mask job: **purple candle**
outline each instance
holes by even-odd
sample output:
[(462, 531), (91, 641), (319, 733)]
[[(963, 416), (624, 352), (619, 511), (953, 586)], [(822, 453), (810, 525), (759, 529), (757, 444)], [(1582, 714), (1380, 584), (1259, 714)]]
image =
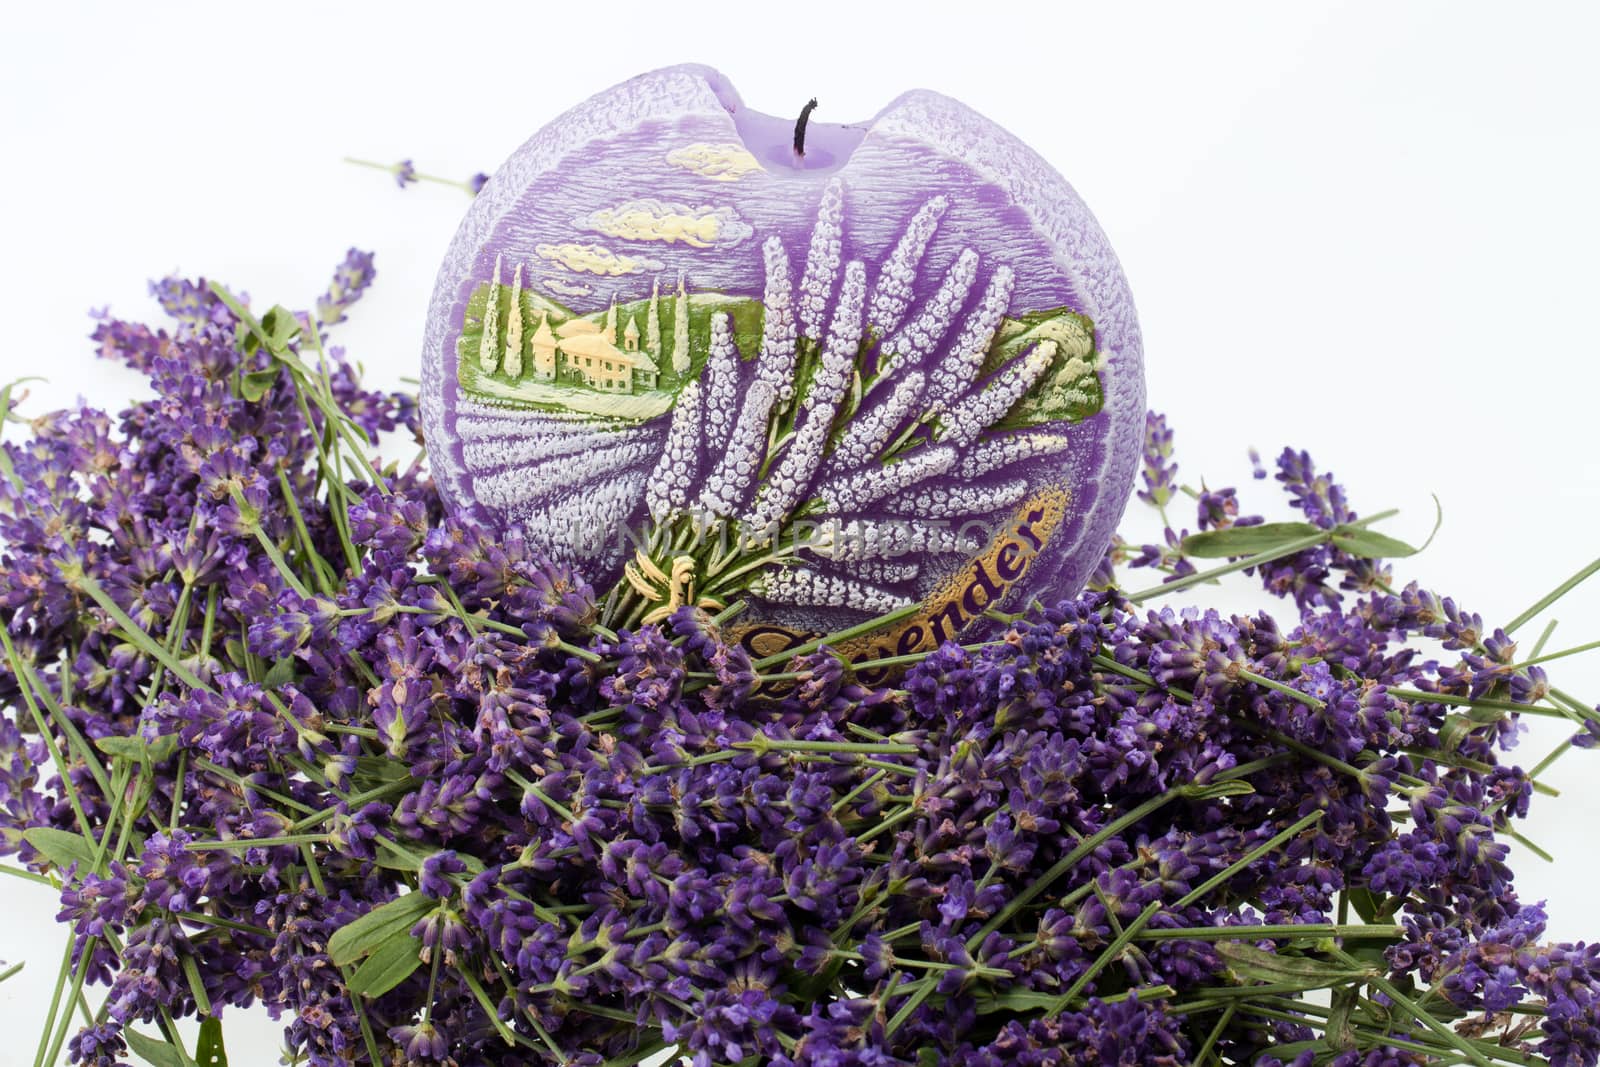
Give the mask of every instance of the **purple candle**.
[(500, 528), (516, 527), (551, 556), (574, 563), (607, 595), (607, 621), (622, 627), (660, 619), (686, 603), (714, 611), (738, 599), (750, 605), (737, 623), (761, 652), (903, 608), (905, 617), (862, 650), (894, 655), (931, 647), (970, 628), (985, 612), (1076, 593), (1102, 556), (1129, 494), (1142, 434), (1144, 395), (1140, 334), (1128, 286), (1104, 234), (1065, 180), (1016, 138), (957, 102), (929, 91), (906, 92), (867, 123), (803, 123), (750, 111), (716, 70), (683, 65), (642, 75), (595, 96), (544, 127), (496, 172), (464, 221), (439, 272), (424, 349), (423, 412), (430, 457), (444, 497)]

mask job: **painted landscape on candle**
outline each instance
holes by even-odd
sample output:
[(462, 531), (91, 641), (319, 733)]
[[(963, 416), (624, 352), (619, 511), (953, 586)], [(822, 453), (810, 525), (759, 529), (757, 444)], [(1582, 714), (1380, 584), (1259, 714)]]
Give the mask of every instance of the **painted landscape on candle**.
[(442, 265), (424, 343), (422, 423), (437, 486), (451, 505), (577, 569), (604, 592), (606, 624), (633, 626), (687, 606), (745, 605), (734, 626), (774, 643), (853, 626), (878, 613), (905, 610), (904, 626), (879, 632), (894, 655), (975, 630), (987, 614), (1081, 590), (1102, 557), (1131, 486), (1143, 428), (1142, 340), (1126, 282), (1102, 231), (1062, 177), (1010, 134), (948, 98), (920, 90), (903, 94), (866, 123), (812, 124), (803, 160), (792, 150), (792, 124), (750, 112), (717, 71), (686, 65), (632, 78), (551, 123), (510, 158), (477, 198)]
[[(620, 626), (658, 620), (687, 603), (718, 610), (737, 594), (805, 613), (840, 611), (878, 614), (924, 601), (934, 622), (926, 638), (952, 636), (1020, 576), (1071, 505), (1058, 473), (1072, 442), (1059, 430), (1097, 414), (1103, 395), (1091, 321), (1067, 307), (1012, 313), (1014, 272), (997, 264), (979, 285), (981, 255), (965, 248), (936, 279), (922, 285), (923, 259), (947, 205), (942, 196), (925, 202), (878, 261), (838, 263), (846, 186), (836, 179), (824, 190), (800, 279), (783, 240), (775, 235), (760, 244), (764, 281), (761, 293), (694, 292), (681, 273), (668, 288), (653, 277), (647, 294), (582, 314), (524, 282), (526, 260), (501, 253), (465, 303), (456, 351), (457, 383), (473, 409), (457, 424), (478, 499), (513, 516), (544, 547), (582, 562), (623, 557), (607, 616)], [(631, 555), (620, 531), (639, 531)], [(997, 544), (1015, 542), (1002, 563)]]
[[(736, 349), (747, 362), (759, 351), (765, 307), (758, 297), (686, 291), (681, 277), (675, 292), (654, 279), (650, 296), (619, 304), (615, 291), (606, 310), (579, 313), (549, 294), (493, 277), (476, 285), (468, 299), (458, 340), (458, 379), (462, 390), (486, 403), (533, 410), (564, 410), (641, 421), (663, 415), (685, 383), (698, 377), (709, 353), (715, 315), (727, 314)], [(1085, 316), (1064, 307), (1004, 316), (979, 373), (988, 375), (1034, 340), (1051, 339), (1059, 345), (1054, 373), (1020, 399), (1005, 425), (1018, 426), (1055, 419), (1080, 420), (1098, 412), (1103, 392), (1093, 365), (1093, 327)], [(498, 318), (485, 338), (484, 319), (492, 298)]]

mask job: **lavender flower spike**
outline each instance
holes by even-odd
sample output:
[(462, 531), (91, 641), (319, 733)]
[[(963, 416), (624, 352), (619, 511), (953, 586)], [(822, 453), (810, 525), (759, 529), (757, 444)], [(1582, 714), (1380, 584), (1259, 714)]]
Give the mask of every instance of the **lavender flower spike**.
[(860, 560), (849, 565), (851, 572), (870, 582), (892, 584), (913, 580), (921, 569), (917, 563), (876, 560)]
[(1019, 432), (1007, 435), (988, 437), (973, 445), (963, 456), (959, 470), (963, 478), (974, 479), (995, 470), (1035, 457), (1066, 451), (1072, 442), (1066, 436), (1041, 432)]
[(974, 381), (1009, 305), (1016, 278), (1010, 268), (1002, 266), (996, 269), (978, 307), (968, 317), (957, 340), (949, 353), (933, 370), (930, 376), (930, 406), (936, 411), (943, 410), (958, 399)]
[(882, 266), (871, 300), (867, 320), (870, 328), (879, 336), (887, 336), (898, 328), (911, 301), (918, 268), (928, 245), (949, 203), (945, 196), (939, 195), (929, 200), (917, 211), (889, 257)]
[(746, 529), (762, 544), (775, 535), (779, 525), (800, 502), (820, 466), (832, 427), (854, 372), (862, 334), (862, 316), (866, 284), (864, 266), (857, 260), (847, 264), (844, 280), (820, 366), (803, 401), (804, 419), (777, 467), (759, 493), (755, 507), (743, 520)]
[(765, 381), (756, 381), (749, 389), (726, 450), (704, 485), (700, 500), (701, 509), (718, 518), (731, 518), (747, 499), (763, 455), (769, 414), (776, 399), (776, 391)]
[(336, 269), (328, 290), (316, 300), (317, 319), (325, 325), (333, 325), (345, 321), (347, 310), (356, 303), (375, 278), (374, 255), (352, 247), (347, 252), (345, 258)]
[(759, 577), (750, 587), (751, 593), (774, 602), (806, 607), (848, 607), (879, 615), (910, 604), (907, 598), (862, 581), (825, 574), (809, 567), (793, 567), (770, 572)]
[(956, 462), (956, 450), (950, 446), (940, 445), (911, 452), (897, 462), (881, 467), (868, 469), (826, 482), (819, 490), (819, 494), (830, 512), (838, 514), (853, 512), (926, 479), (946, 473)]
[(704, 444), (708, 454), (717, 454), (726, 446), (733, 426), (735, 408), (737, 404), (737, 351), (732, 333), (730, 316), (723, 311), (712, 315), (709, 346), (705, 367), (705, 407)]
[(920, 362), (937, 349), (947, 335), (967, 297), (976, 277), (979, 260), (978, 254), (972, 248), (964, 248), (946, 273), (939, 288), (905, 327), (883, 345), (893, 364), (905, 358), (914, 363)]
[(1026, 497), (1028, 486), (1026, 480), (1018, 478), (992, 484), (970, 485), (966, 484), (938, 485), (909, 490), (896, 495), (885, 502), (885, 509), (891, 513), (915, 518), (932, 519), (962, 518), (987, 514), (1011, 507)]
[(946, 523), (939, 523), (890, 519), (880, 520), (853, 519), (825, 530), (826, 536), (814, 550), (818, 555), (838, 563), (854, 563), (858, 561), (892, 560), (905, 554), (953, 554), (974, 552), (983, 545), (984, 535), (977, 527), (954, 527)]
[(921, 399), (925, 378), (921, 371), (910, 371), (900, 378), (891, 394), (855, 416), (833, 451), (829, 463), (829, 473), (841, 474), (856, 470), (875, 460)]
[(805, 270), (800, 288), (799, 313), (801, 334), (814, 340), (822, 340), (826, 312), (842, 257), (842, 241), (843, 187), (839, 178), (833, 178), (824, 189), (810, 243)]
[(698, 462), (698, 444), (702, 426), (700, 380), (693, 380), (680, 393), (660, 459), (646, 483), (646, 501), (652, 519), (659, 523), (672, 513), (686, 507), (688, 489), (697, 474)]
[(765, 276), (763, 327), (762, 339), (756, 374), (757, 380), (765, 382), (775, 389), (780, 400), (786, 402), (794, 396), (793, 380), (796, 349), (796, 328), (789, 258), (780, 237), (773, 235), (763, 245)]
[(853, 261), (846, 266), (844, 280), (821, 359), (821, 365), (803, 401), (803, 407), (835, 406), (845, 395), (855, 369), (863, 331), (862, 315), (866, 288), (865, 269), (861, 261)]
[(1050, 367), (1056, 353), (1056, 344), (1052, 341), (1042, 341), (1021, 358), (1012, 362), (982, 390), (963, 399), (940, 419), (941, 436), (960, 446), (969, 445), (1007, 414)]

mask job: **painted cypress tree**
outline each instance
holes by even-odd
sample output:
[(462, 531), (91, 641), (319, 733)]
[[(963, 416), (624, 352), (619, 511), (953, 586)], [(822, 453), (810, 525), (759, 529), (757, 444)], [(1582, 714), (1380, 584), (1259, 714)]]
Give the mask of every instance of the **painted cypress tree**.
[(499, 310), (501, 285), (501, 256), (497, 255), (493, 280), (490, 285), (486, 296), (482, 324), (482, 332), (479, 355), (481, 368), (485, 374), (492, 374), (498, 367), (500, 351), (499, 340)]
[(662, 352), (661, 348), (662, 338), (659, 319), (659, 276), (653, 280), (651, 297), (646, 324), (646, 350), (653, 360), (659, 361)]
[(684, 276), (680, 270), (674, 312), (674, 326), (672, 364), (674, 373), (680, 378), (686, 376), (690, 368), (691, 362), (689, 339), (689, 324), (688, 303), (685, 291)]
[(514, 380), (520, 378), (522, 371), (523, 320), (521, 303), (522, 289), (522, 265), (519, 261), (515, 268), (504, 350), (503, 371)]

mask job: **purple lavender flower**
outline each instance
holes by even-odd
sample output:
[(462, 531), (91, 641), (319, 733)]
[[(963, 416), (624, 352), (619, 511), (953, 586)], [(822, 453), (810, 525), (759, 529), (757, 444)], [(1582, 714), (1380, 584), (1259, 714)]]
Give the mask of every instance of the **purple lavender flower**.
[(1164, 508), (1176, 491), (1177, 464), (1171, 459), (1173, 452), (1173, 435), (1163, 415), (1151, 412), (1146, 415), (1145, 439), (1141, 477), (1143, 486), (1138, 493), (1139, 499), (1158, 508)]
[[(783, 657), (695, 607), (620, 633), (596, 625), (600, 599), (579, 573), (463, 516), (448, 517), (423, 467), (394, 468), (366, 454), (383, 433), (416, 423), (412, 401), (363, 389), (353, 363), (332, 350), (305, 380), (286, 369), (316, 362), (305, 329), (255, 327), (201, 282), (166, 282), (157, 291), (178, 321), (166, 330), (100, 319), (93, 344), (149, 376), (153, 394), (117, 417), (76, 409), (31, 419), (31, 439), (0, 442), (0, 619), (10, 650), (0, 662), (0, 851), (61, 882), (59, 911), (86, 985), (107, 988), (107, 1017), (68, 1046), (77, 1063), (119, 1062), (126, 1023), (197, 1014), (197, 984), (217, 1012), (259, 1001), (285, 1017), (289, 1053), (311, 1063), (545, 1062), (544, 1048), (586, 1065), (634, 1057), (660, 1037), (703, 1064), (1186, 1063), (1216, 1028), (1215, 989), (1241, 1007), (1211, 1046), (1225, 1062), (1268, 1062), (1283, 1045), (1318, 1039), (1321, 1015), (1280, 1001), (1282, 1019), (1252, 1021), (1235, 950), (1264, 945), (1346, 967), (1324, 936), (1256, 937), (1251, 927), (1341, 922), (1342, 899), (1375, 917), (1361, 946), (1462, 1031), (1497, 1041), (1512, 1009), (1524, 1023), (1516, 1053), (1590, 1066), (1600, 1045), (1596, 949), (1544, 942), (1542, 913), (1515, 896), (1505, 838), (1535, 801), (1536, 780), (1503, 757), (1516, 735), (1516, 706), (1562, 698), (1542, 671), (1519, 667), (1514, 641), (1468, 609), (1326, 544), (1259, 568), (1263, 589), (1293, 599), (1278, 616), (1135, 608), (1112, 589), (1112, 563), (1191, 573), (1179, 528), (1141, 549), (1120, 541), (1108, 555), (1103, 591), (994, 622), (994, 640), (941, 647), (898, 674), (855, 671), (843, 647)], [(1332, 1055), (1339, 1065), (1418, 1063), (1415, 1046), (1454, 1056), (1433, 1029), (1360, 1009), (1346, 1021), (1361, 1047)], [(1342, 487), (1293, 450), (1277, 466), (1292, 505), (1325, 530), (1354, 517)], [(1162, 506), (1178, 491), (1170, 429), (1150, 418), (1143, 495)], [(1202, 487), (1194, 524), (1204, 530), (1254, 524), (1235, 490)], [(321, 314), (333, 322), (370, 277), (370, 260), (349, 258)], [(406, 970), (384, 993), (354, 994), (348, 976)], [(383, 947), (351, 937), (387, 920)], [(1235, 937), (1173, 938), (1199, 926)]]
[(373, 265), (374, 255), (352, 247), (347, 252), (345, 258), (335, 270), (333, 278), (327, 291), (316, 300), (317, 319), (325, 325), (332, 325), (345, 321), (348, 309), (357, 302), (375, 278), (376, 272)]

